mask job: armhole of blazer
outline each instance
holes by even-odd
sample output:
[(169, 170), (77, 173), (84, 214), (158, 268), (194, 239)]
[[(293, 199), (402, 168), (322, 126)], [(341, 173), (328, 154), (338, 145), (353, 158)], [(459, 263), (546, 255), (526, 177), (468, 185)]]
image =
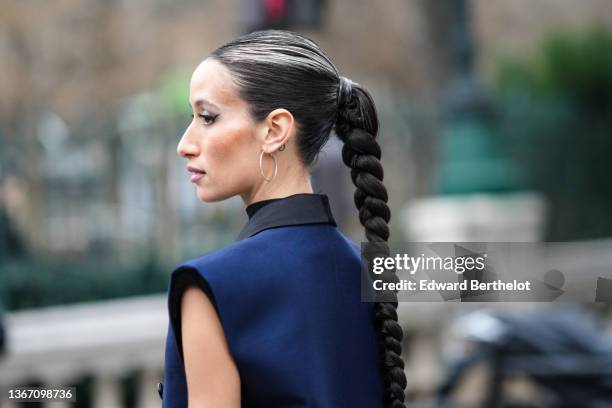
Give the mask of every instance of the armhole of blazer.
[(188, 285), (195, 284), (203, 290), (213, 305), (220, 319), (220, 317), (216, 301), (213, 292), (205, 278), (193, 267), (183, 267), (173, 273), (170, 287), (169, 300), (169, 314), (174, 333), (179, 354), (182, 362), (184, 362), (182, 342), (181, 323), (180, 309), (182, 296)]

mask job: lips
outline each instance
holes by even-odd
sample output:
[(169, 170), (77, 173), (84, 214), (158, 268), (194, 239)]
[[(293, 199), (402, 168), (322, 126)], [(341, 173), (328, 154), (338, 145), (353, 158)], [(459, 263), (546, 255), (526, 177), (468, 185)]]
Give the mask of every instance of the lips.
[(207, 173), (203, 170), (199, 168), (192, 166), (187, 166), (187, 171), (191, 174), (190, 181), (192, 182), (196, 182), (206, 174)]

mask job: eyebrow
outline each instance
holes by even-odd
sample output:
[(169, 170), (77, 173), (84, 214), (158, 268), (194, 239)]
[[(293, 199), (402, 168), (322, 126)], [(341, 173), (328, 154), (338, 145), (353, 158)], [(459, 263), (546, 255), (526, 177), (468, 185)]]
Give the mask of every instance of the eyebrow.
[(210, 102), (205, 99), (200, 98), (194, 102), (194, 105), (197, 107), (204, 106), (208, 106), (214, 109), (220, 110), (220, 108), (214, 104)]

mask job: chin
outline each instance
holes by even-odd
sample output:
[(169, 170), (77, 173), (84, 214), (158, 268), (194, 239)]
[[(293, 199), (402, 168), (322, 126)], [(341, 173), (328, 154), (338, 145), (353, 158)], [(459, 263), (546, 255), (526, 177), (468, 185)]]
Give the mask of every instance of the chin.
[(199, 200), (205, 203), (209, 203), (218, 202), (226, 199), (231, 197), (236, 194), (227, 194), (227, 192), (216, 192), (209, 189), (205, 189), (198, 186), (197, 189), (197, 195)]
[(205, 203), (210, 203), (214, 202), (219, 201), (216, 196), (217, 195), (212, 195), (208, 192), (204, 192), (201, 188), (197, 188), (197, 196), (199, 200)]

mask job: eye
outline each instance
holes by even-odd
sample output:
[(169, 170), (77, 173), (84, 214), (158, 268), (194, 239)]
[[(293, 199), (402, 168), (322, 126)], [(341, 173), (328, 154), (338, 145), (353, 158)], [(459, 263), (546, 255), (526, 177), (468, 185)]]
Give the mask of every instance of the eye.
[(205, 125), (209, 125), (213, 123), (216, 119), (218, 115), (212, 115), (203, 113), (198, 115), (202, 120)]
[[(204, 124), (204, 126), (209, 126), (213, 124), (216, 121), (219, 116), (219, 114), (213, 114), (207, 111), (208, 110), (204, 110), (200, 112), (202, 113), (198, 113), (198, 117), (201, 118), (202, 124)], [(195, 116), (191, 113), (191, 117), (192, 121)]]
[[(202, 121), (204, 125), (208, 126), (215, 122), (215, 121), (219, 115), (220, 114), (210, 114), (206, 111), (202, 111), (202, 113), (199, 113), (198, 116)], [(191, 114), (191, 118), (193, 119), (195, 115)]]

